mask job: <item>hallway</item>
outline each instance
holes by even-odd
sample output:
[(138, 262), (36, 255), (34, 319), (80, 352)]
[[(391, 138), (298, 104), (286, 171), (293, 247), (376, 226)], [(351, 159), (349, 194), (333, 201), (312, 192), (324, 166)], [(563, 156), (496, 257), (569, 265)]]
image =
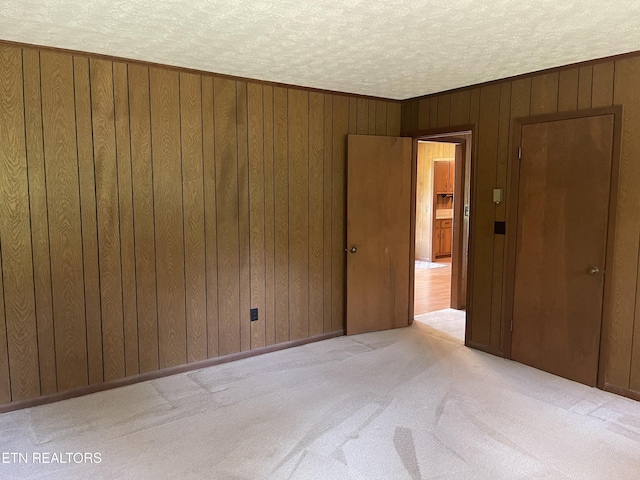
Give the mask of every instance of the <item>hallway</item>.
[(451, 257), (439, 260), (436, 265), (435, 269), (432, 263), (432, 268), (419, 268), (418, 263), (426, 264), (429, 262), (416, 262), (415, 275), (415, 285), (414, 316), (430, 312), (446, 309), (450, 307), (451, 289)]

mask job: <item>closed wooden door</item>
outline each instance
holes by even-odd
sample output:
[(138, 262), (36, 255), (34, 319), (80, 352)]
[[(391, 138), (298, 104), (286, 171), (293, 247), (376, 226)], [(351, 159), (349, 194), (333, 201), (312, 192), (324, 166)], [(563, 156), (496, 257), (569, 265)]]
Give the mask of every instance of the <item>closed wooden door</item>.
[(518, 189), (511, 355), (514, 360), (592, 386), (596, 386), (603, 307), (605, 260), (610, 193), (614, 123), (613, 114), (522, 125), (521, 133), (521, 154)]
[(356, 135), (348, 135), (347, 217), (347, 335), (407, 326), (409, 322), (410, 237), (411, 157), (412, 140), (408, 138)]

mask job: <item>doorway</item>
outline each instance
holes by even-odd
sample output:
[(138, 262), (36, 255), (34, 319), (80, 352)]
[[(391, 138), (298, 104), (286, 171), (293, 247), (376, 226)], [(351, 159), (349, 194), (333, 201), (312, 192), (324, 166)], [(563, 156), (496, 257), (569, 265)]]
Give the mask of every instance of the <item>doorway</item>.
[(511, 178), (512, 202), (509, 223), (509, 262), (507, 308), (510, 324), (505, 340), (508, 347), (507, 356), (517, 361), (590, 386), (602, 386), (605, 355), (601, 351), (607, 337), (608, 292), (612, 283), (608, 269), (612, 259), (621, 111), (618, 107), (566, 114), (527, 118), (515, 123), (514, 144), (518, 147)]
[(463, 342), (466, 323), (466, 302), (469, 235), (469, 223), (471, 190), (471, 152), (472, 140), (470, 131), (422, 136), (414, 140), (415, 203), (414, 242), (413, 246), (415, 261), (412, 272), (413, 318), (419, 322), (449, 334)]

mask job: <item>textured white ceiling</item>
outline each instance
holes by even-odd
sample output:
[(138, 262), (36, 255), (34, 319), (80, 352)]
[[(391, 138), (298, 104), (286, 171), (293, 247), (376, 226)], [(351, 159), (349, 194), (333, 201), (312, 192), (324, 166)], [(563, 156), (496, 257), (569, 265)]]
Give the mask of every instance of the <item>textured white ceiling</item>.
[(361, 94), (403, 99), (551, 67), (640, 49), (640, 2), (633, 0), (389, 0), (374, 1), (353, 0), (0, 0), (0, 39), (86, 51), (272, 81)]

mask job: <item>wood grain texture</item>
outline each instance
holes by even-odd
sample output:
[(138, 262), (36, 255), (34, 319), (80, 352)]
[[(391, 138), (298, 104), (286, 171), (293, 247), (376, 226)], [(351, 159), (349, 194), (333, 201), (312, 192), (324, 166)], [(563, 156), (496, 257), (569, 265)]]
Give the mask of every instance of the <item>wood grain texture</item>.
[(240, 352), (240, 309), (239, 274), (240, 270), (239, 247), (238, 179), (236, 113), (236, 83), (230, 80), (214, 78), (215, 165), (217, 229), (218, 233), (218, 309), (219, 313), (218, 354), (225, 355)]
[(74, 109), (73, 60), (69, 55), (50, 52), (41, 52), (41, 74), (43, 130), (49, 225), (52, 287), (58, 392), (86, 385), (88, 381), (87, 358), (87, 324), (85, 320), (85, 311), (83, 251), (79, 187), (75, 113)]
[(367, 99), (359, 98), (357, 100), (357, 108), (356, 131), (357, 134), (368, 134), (369, 128), (369, 103)]
[(36, 312), (34, 289), (29, 197), (29, 185), (25, 139), (22, 70), (22, 51), (16, 48), (1, 46), (0, 51), (0, 112), (0, 202), (0, 236), (2, 240), (2, 253), (4, 300), (11, 381), (12, 401), (20, 400), (40, 395), (40, 380)]
[(157, 290), (158, 314), (159, 368), (165, 368), (186, 362), (186, 336), (184, 262), (182, 183), (180, 137), (179, 73), (150, 67), (150, 89), (153, 173), (155, 212)]
[(438, 97), (438, 110), (437, 122), (436, 127), (445, 127), (449, 125), (450, 121), (451, 94), (444, 94), (439, 96)]
[(273, 91), (274, 129), (274, 179), (275, 253), (274, 259), (275, 263), (275, 312), (276, 330), (275, 343), (280, 343), (289, 340), (289, 188), (289, 175), (287, 115), (287, 90), (276, 86)]
[(91, 96), (93, 129), (96, 192), (102, 319), (104, 375), (105, 382), (125, 376), (125, 363), (122, 270), (120, 231), (117, 153), (116, 147), (113, 63), (108, 61), (91, 59), (90, 64)]
[(113, 63), (113, 82), (115, 106), (116, 149), (117, 165), (121, 264), (123, 318), (124, 330), (125, 376), (139, 374), (138, 328), (136, 286), (134, 225), (132, 179), (130, 124), (128, 78), (127, 64), (117, 62)]
[(531, 96), (532, 100), (531, 107), (531, 114), (535, 115), (553, 113), (557, 112), (558, 106), (558, 90), (559, 76), (557, 72), (555, 73), (545, 74), (532, 77), (531, 82)]
[(418, 130), (428, 130), (430, 125), (429, 126), (430, 120), (430, 98), (423, 98), (418, 101)]
[(375, 135), (376, 127), (376, 101), (372, 99), (368, 99), (368, 110), (369, 114), (368, 125), (368, 135)]
[(187, 337), (187, 363), (208, 359), (206, 276), (204, 194), (202, 98), (201, 75), (180, 73), (181, 154), (182, 158), (182, 196), (184, 215), (184, 230), (185, 294)]
[(469, 113), (470, 91), (466, 90), (453, 93), (451, 96), (450, 112), (450, 123), (452, 126), (461, 125), (465, 125), (469, 123)]
[(429, 114), (430, 118), (429, 123), (429, 128), (433, 129), (437, 127), (438, 123), (438, 116), (439, 96), (431, 96), (430, 99), (430, 103)]
[(149, 79), (149, 68), (131, 64), (128, 69), (129, 91), (132, 172), (135, 238), (135, 259), (137, 310), (139, 341), (139, 369), (142, 374), (159, 368), (158, 335), (155, 228), (154, 221), (155, 217), (151, 141), (151, 125)]
[(615, 251), (613, 264), (606, 268), (613, 273), (608, 357), (606, 377), (606, 382), (624, 388), (628, 388), (630, 380), (635, 308), (635, 299), (638, 274), (638, 239), (640, 235), (640, 218), (635, 214), (640, 208), (640, 197), (637, 193), (637, 186), (640, 182), (640, 165), (636, 160), (640, 150), (640, 138), (636, 133), (634, 125), (640, 125), (640, 97), (637, 93), (637, 80), (640, 73), (640, 56), (615, 62), (615, 93), (614, 104), (624, 104), (623, 125), (618, 193)]
[(202, 84), (203, 165), (204, 201), (205, 245), (206, 290), (207, 322), (207, 357), (212, 358), (218, 356), (218, 331), (219, 327), (218, 304), (218, 243), (216, 186), (214, 122), (214, 86), (212, 77), (202, 77)]
[(344, 329), (344, 318), (345, 312), (344, 293), (346, 233), (345, 215), (346, 207), (345, 200), (347, 134), (349, 130), (349, 98), (334, 95), (333, 102), (333, 123), (332, 196), (332, 331)]
[(611, 106), (613, 99), (614, 73), (614, 62), (607, 62), (605, 63), (599, 63), (594, 65), (592, 75), (592, 99), (591, 104), (592, 108)]
[[(387, 108), (388, 102), (382, 101), (376, 101), (376, 121), (375, 125), (376, 125), (374, 133), (376, 135), (387, 135)], [(322, 98), (326, 97), (323, 94)]]
[(477, 158), (476, 166), (475, 237), (475, 244), (473, 298), (473, 341), (486, 345), (490, 344), (491, 338), (491, 316), (493, 248), (494, 244), (493, 240), (494, 214), (492, 207), (492, 191), (495, 183), (497, 166), (494, 160), (497, 154), (500, 100), (500, 84), (495, 84), (481, 88), (479, 108)]
[(308, 92), (289, 89), (288, 94), (288, 146), (289, 168), (289, 306), (290, 340), (296, 340), (309, 336), (309, 96)]
[(586, 109), (591, 108), (592, 90), (592, 80), (593, 66), (589, 65), (587, 66), (579, 67), (578, 94), (578, 109)]
[(558, 101), (558, 112), (577, 110), (578, 93), (578, 87), (579, 71), (578, 67), (573, 69), (570, 69), (559, 72)]
[(323, 211), (324, 135), (324, 94), (312, 92), (309, 96), (308, 127), (308, 255), (309, 268), (308, 275), (308, 335), (313, 336), (323, 333), (324, 314), (323, 309), (324, 305), (323, 260), (324, 228)]
[(91, 103), (91, 92), (89, 66), (88, 57), (73, 57), (75, 97), (75, 111), (77, 127), (77, 144), (81, 215), (82, 242), (83, 254), (86, 331), (86, 337), (89, 384), (101, 383), (104, 379), (102, 324), (97, 219), (95, 173)]
[(31, 221), (31, 232), (37, 328), (40, 387), (40, 395), (47, 395), (57, 391), (52, 301), (51, 294), (51, 278), (49, 248), (48, 222), (42, 129), (42, 112), (40, 88), (40, 64), (39, 52), (34, 50), (23, 50), (23, 71), (26, 147), (28, 167), (29, 194)]
[(7, 331), (6, 326), (3, 278), (2, 263), (2, 246), (0, 243), (0, 402), (7, 403), (11, 402), (11, 380), (9, 368), (8, 348), (7, 339)]
[(273, 86), (263, 86), (263, 122), (264, 136), (263, 140), (264, 162), (265, 223), (265, 273), (266, 277), (265, 294), (265, 346), (273, 345), (276, 340), (275, 295), (275, 245), (274, 188), (274, 105)]
[(250, 84), (248, 88), (248, 141), (249, 169), (249, 210), (250, 240), (251, 308), (258, 308), (259, 317), (257, 321), (251, 322), (251, 349), (266, 346), (266, 328), (265, 315), (266, 311), (265, 226), (265, 188), (263, 90), (262, 85)]
[(398, 103), (387, 103), (387, 131), (386, 135), (393, 136), (401, 136), (401, 105)]
[(324, 278), (323, 285), (324, 300), (323, 298), (323, 331), (326, 333), (332, 331), (332, 181), (333, 139), (333, 101), (334, 97), (330, 95), (325, 95), (324, 100), (324, 143), (323, 176), (323, 271)]
[(247, 120), (247, 82), (237, 82), (236, 90), (237, 112), (237, 141), (238, 163), (238, 192), (239, 248), (240, 270), (239, 274), (240, 288), (240, 328), (241, 352), (251, 349), (251, 329), (249, 313), (250, 309), (250, 243), (249, 235), (250, 231), (249, 220), (249, 174)]

